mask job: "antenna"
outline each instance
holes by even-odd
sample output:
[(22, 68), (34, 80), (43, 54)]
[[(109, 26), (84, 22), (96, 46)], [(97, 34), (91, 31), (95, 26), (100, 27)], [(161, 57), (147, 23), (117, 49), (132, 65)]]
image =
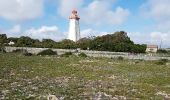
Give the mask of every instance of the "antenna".
[(160, 44), (160, 50), (162, 47), (162, 38)]

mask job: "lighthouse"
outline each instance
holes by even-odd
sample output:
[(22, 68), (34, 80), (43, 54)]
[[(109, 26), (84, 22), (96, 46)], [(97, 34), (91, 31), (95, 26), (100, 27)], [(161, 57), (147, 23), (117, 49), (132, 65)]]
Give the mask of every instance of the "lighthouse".
[(71, 16), (69, 18), (70, 22), (69, 23), (69, 28), (68, 39), (73, 40), (75, 42), (77, 42), (80, 38), (80, 33), (79, 20), (80, 19), (78, 15), (76, 10), (73, 10)]

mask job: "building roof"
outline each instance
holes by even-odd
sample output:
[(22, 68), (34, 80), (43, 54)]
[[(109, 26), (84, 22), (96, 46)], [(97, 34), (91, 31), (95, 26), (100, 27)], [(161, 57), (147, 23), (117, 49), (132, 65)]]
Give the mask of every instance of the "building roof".
[(70, 15), (69, 19), (74, 19), (79, 20), (80, 18), (77, 13), (77, 10), (73, 10), (71, 16)]
[(156, 45), (147, 45), (147, 48), (158, 48), (158, 46)]

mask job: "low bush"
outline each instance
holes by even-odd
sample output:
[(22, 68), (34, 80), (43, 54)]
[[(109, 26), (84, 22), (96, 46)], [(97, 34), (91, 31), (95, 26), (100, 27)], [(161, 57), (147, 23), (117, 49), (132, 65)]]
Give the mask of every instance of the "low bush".
[(32, 56), (34, 54), (30, 53), (27, 52), (22, 54), (25, 56)]
[(138, 61), (135, 61), (135, 65), (136, 64), (140, 63), (139, 59)]
[(5, 49), (1, 47), (0, 48), (0, 53), (6, 53)]
[(44, 50), (38, 53), (37, 55), (57, 55), (57, 52), (54, 51), (50, 49), (46, 49), (48, 50)]
[(156, 64), (159, 65), (166, 65), (166, 64), (168, 61), (168, 59), (161, 59), (157, 61)]
[(81, 53), (77, 55), (80, 57), (86, 57), (88, 56), (84, 53)]
[(14, 53), (27, 53), (27, 50), (23, 49), (17, 49), (12, 51)]
[(63, 54), (62, 53), (61, 57), (68, 57), (74, 54), (71, 52), (67, 52)]
[(116, 59), (120, 60), (124, 60), (125, 59), (121, 56), (120, 56)]
[(160, 49), (156, 52), (159, 53), (168, 53), (168, 51), (161, 49)]

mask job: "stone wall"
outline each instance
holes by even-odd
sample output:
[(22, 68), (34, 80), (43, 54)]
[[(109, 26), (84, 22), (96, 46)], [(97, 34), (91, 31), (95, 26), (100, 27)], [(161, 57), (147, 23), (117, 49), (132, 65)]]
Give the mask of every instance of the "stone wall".
[[(97, 56), (95, 57), (100, 56), (113, 55), (117, 55), (121, 56), (128, 55), (128, 53), (119, 52), (115, 52), (101, 51), (97, 51), (83, 50), (69, 49), (52, 49), (52, 50), (57, 52), (59, 55), (64, 53), (67, 52), (78, 53), (82, 52), (90, 56)], [(28, 52), (33, 54), (37, 54), (42, 51), (50, 48), (39, 48), (25, 47), (5, 47), (6, 52), (11, 52), (18, 49), (22, 49), (28, 51)]]
[[(167, 59), (169, 59), (170, 61), (170, 56), (159, 55), (153, 54), (155, 55), (149, 54), (133, 54), (122, 52), (115, 52), (101, 51), (97, 51), (83, 50), (67, 49), (52, 49), (52, 50), (57, 52), (59, 56), (60, 55), (63, 54), (67, 52), (71, 52), (77, 55), (78, 54), (82, 52), (91, 57), (100, 57), (115, 58), (120, 57), (120, 56), (125, 58), (126, 59), (137, 59), (152, 60)], [(40, 48), (24, 47), (5, 47), (6, 52), (11, 52), (18, 49), (22, 49), (26, 50), (30, 53), (34, 54), (38, 54), (40, 52), (44, 50), (48, 49), (50, 48)]]
[[(26, 50), (28, 53), (37, 54), (42, 51), (45, 50), (50, 49), (48, 48), (39, 48), (25, 47), (5, 47), (6, 52), (11, 52), (18, 49)], [(72, 53), (76, 52), (76, 50), (68, 49), (53, 49), (51, 50), (55, 51), (60, 55), (66, 52), (74, 52)]]

